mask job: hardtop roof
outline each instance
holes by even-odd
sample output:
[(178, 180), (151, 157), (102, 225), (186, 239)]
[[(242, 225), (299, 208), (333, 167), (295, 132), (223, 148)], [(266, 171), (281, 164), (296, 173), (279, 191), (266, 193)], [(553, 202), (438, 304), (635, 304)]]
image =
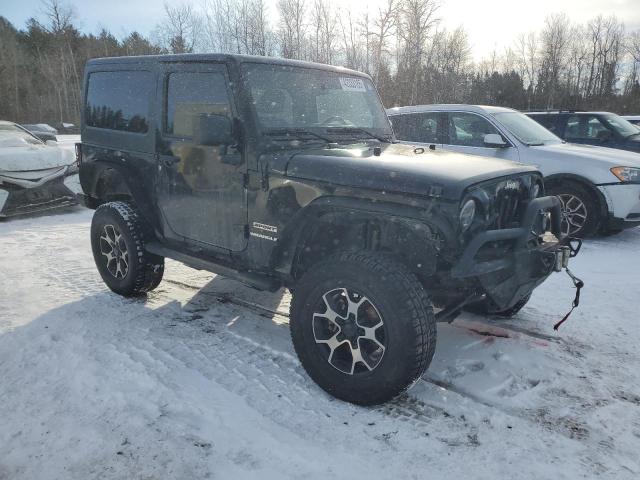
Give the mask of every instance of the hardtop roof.
[(87, 61), (87, 67), (103, 65), (126, 64), (148, 64), (182, 62), (186, 63), (195, 62), (232, 62), (237, 64), (244, 63), (256, 63), (280, 65), (287, 65), (299, 67), (320, 69), (340, 73), (344, 73), (355, 76), (370, 78), (368, 74), (343, 67), (290, 59), (260, 56), (212, 53), (199, 54), (177, 54), (155, 55), (131, 56), (109, 57), (94, 58)]

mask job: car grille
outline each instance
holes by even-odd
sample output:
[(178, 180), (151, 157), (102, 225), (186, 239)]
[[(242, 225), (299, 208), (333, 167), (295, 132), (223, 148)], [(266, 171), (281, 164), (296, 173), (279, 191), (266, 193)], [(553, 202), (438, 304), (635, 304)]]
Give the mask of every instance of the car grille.
[(491, 198), (489, 213), (487, 211), (489, 229), (505, 229), (519, 227), (526, 209), (526, 206), (531, 197), (531, 191), (533, 180), (531, 176), (522, 176), (501, 181), (489, 188), (484, 188)]

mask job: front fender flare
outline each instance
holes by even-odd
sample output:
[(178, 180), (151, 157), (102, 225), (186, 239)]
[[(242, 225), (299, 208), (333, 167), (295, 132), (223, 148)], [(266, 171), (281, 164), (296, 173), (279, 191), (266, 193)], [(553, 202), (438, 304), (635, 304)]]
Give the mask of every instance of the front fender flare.
[(455, 232), (447, 219), (437, 207), (420, 207), (390, 202), (382, 202), (358, 198), (326, 196), (316, 199), (304, 208), (298, 211), (283, 230), (278, 243), (271, 255), (270, 264), (272, 268), (287, 276), (291, 275), (300, 251), (302, 242), (309, 231), (310, 226), (324, 216), (329, 214), (342, 213), (349, 215), (356, 214), (376, 220), (387, 219), (406, 223), (422, 224), (437, 232), (446, 242), (454, 238)]

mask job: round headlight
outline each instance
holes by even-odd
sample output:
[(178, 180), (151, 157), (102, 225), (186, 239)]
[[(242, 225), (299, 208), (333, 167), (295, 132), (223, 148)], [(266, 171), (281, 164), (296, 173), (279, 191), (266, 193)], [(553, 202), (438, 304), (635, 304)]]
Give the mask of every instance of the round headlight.
[(476, 207), (475, 200), (471, 199), (464, 204), (460, 212), (460, 225), (463, 232), (469, 228), (473, 221), (475, 215)]

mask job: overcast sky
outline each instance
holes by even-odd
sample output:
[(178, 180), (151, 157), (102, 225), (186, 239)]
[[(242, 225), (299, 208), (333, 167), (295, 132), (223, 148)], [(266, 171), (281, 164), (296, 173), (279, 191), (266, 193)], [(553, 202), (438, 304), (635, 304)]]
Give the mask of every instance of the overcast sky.
[[(624, 21), (628, 29), (640, 29), (640, 0), (442, 0), (440, 14), (445, 25), (452, 28), (463, 25), (468, 32), (475, 59), (478, 60), (487, 55), (495, 48), (501, 49), (511, 44), (519, 32), (538, 30), (543, 26), (545, 16), (558, 12), (565, 12), (578, 24), (600, 14), (607, 15), (615, 14)], [(77, 14), (77, 23), (84, 32), (97, 32), (104, 26), (120, 37), (136, 29), (146, 36), (163, 17), (163, 0), (66, 0), (74, 7)], [(16, 27), (23, 28), (27, 19), (32, 16), (41, 17), (42, 7), (41, 0), (0, 0), (0, 15), (7, 17)], [(337, 4), (351, 7), (353, 11), (362, 10), (367, 3), (370, 9), (375, 10), (378, 3), (385, 0), (338, 0)], [(277, 0), (266, 0), (273, 15)], [(182, 0), (170, 0), (169, 3), (182, 3)], [(195, 6), (202, 0), (191, 0)]]

